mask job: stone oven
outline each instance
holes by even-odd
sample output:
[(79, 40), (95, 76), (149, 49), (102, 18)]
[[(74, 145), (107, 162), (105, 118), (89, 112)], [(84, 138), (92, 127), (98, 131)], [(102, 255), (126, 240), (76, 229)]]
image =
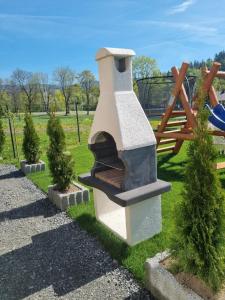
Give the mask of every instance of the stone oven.
[(102, 48), (97, 52), (96, 59), (99, 65), (100, 96), (89, 138), (89, 147), (94, 155), (95, 160), (94, 165), (90, 173), (79, 176), (80, 181), (94, 188), (94, 199), (97, 219), (103, 223), (128, 243), (128, 244), (133, 245), (161, 231), (161, 193), (170, 190), (170, 184), (157, 179), (156, 142), (155, 136), (150, 124), (133, 90), (132, 73), (132, 56), (135, 55), (134, 51), (128, 49)]
[(155, 149), (155, 145), (146, 146), (139, 148), (127, 150), (117, 150), (116, 142), (112, 136), (108, 133), (103, 131), (99, 133), (96, 137), (94, 144), (90, 144), (90, 149), (93, 153), (95, 158), (95, 163), (91, 173), (92, 176), (110, 184), (115, 187), (123, 191), (127, 191), (156, 181), (156, 172)]

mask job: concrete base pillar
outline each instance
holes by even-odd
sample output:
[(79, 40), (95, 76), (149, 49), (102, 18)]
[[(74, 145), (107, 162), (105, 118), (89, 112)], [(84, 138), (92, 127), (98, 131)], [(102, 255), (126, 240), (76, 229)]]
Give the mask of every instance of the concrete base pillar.
[(106, 194), (98, 189), (94, 188), (93, 190), (94, 194), (94, 200), (96, 216), (97, 220), (104, 224), (106, 226), (119, 237), (125, 241), (128, 245), (132, 246), (140, 242), (150, 238), (157, 234), (161, 232), (162, 227), (161, 206), (161, 195), (155, 196), (132, 205), (126, 206), (128, 207), (123, 207), (110, 200)]

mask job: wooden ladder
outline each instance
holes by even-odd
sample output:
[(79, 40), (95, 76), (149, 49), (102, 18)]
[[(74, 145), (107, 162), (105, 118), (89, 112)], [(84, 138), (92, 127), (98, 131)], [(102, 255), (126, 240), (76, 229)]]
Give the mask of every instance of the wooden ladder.
[[(182, 134), (182, 132), (186, 126), (187, 124), (187, 120), (185, 111), (172, 111), (169, 118), (168, 122), (164, 124), (162, 133), (158, 143), (157, 144), (157, 153), (160, 153), (170, 151), (176, 153), (177, 146), (179, 142), (179, 140), (177, 136), (178, 133)], [(161, 147), (161, 145), (169, 145), (165, 147)], [(162, 120), (165, 115), (166, 114), (162, 114)], [(182, 119), (179, 117), (183, 116), (183, 118)], [(158, 127), (159, 130), (161, 124)]]
[[(188, 102), (188, 98), (184, 87), (183, 82), (185, 78), (188, 67), (188, 63), (183, 63), (179, 72), (177, 68), (173, 67), (172, 69), (172, 73), (175, 80), (175, 85), (173, 90), (171, 96), (168, 107), (166, 111), (162, 116), (161, 122), (158, 126), (157, 130), (155, 133), (157, 141), (157, 152), (159, 153), (168, 151), (172, 151), (174, 153), (178, 153), (184, 141), (193, 139), (192, 128), (196, 127), (195, 126), (195, 117), (193, 112)], [(181, 111), (175, 111), (176, 101), (179, 99), (184, 109)], [(165, 144), (169, 144), (169, 146), (163, 147), (158, 147)]]

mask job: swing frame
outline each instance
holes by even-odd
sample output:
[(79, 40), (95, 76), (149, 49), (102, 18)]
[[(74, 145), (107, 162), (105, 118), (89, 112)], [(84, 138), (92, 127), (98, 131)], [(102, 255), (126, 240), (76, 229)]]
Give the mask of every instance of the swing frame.
[[(189, 102), (187, 94), (184, 87), (183, 83), (186, 77), (187, 72), (189, 65), (187, 62), (183, 62), (179, 71), (176, 67), (172, 67), (171, 71), (174, 78), (175, 84), (171, 94), (169, 104), (165, 112), (161, 117), (161, 122), (158, 126), (157, 130), (155, 134), (157, 142), (157, 152), (159, 153), (163, 152), (170, 151), (175, 154), (179, 153), (183, 143), (186, 140), (191, 140), (195, 139), (193, 131), (196, 126), (196, 118), (198, 111), (196, 100), (198, 95), (193, 96), (193, 102), (192, 107)], [(202, 68), (203, 79), (202, 86), (204, 92), (209, 98), (210, 106), (215, 107), (219, 103), (215, 89), (213, 86), (213, 81), (216, 77), (221, 78), (225, 78), (225, 72), (219, 71), (221, 64), (217, 62), (214, 62), (210, 70), (206, 67)], [(208, 132), (215, 136), (221, 136), (225, 137), (225, 132), (217, 130), (212, 130)], [(180, 111), (174, 110), (175, 106), (179, 100), (184, 110)], [(158, 147), (161, 145), (170, 144), (175, 143), (174, 145), (165, 147)], [(181, 120), (177, 120), (177, 117), (181, 117), (185, 117)], [(180, 129), (170, 130), (171, 127), (179, 128)], [(225, 162), (224, 165), (225, 168)]]

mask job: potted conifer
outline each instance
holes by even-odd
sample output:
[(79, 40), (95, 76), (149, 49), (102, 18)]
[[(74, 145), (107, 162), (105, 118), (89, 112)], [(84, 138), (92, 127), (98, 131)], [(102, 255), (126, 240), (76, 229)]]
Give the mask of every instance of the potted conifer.
[(60, 123), (60, 119), (56, 117), (54, 113), (52, 113), (48, 122), (47, 131), (49, 138), (50, 142), (47, 154), (49, 162), (49, 166), (52, 177), (53, 185), (49, 186), (48, 191), (48, 197), (58, 208), (62, 210), (66, 210), (68, 206), (75, 205), (89, 200), (89, 191), (85, 188), (79, 184), (73, 181), (74, 177), (73, 169), (74, 163), (70, 153), (66, 151), (65, 136), (64, 131)]
[(22, 147), (25, 158), (25, 160), (22, 160), (20, 164), (21, 164), (21, 169), (23, 172), (25, 174), (42, 171), (46, 170), (45, 169), (45, 164), (44, 162), (40, 160), (40, 148), (39, 150), (40, 141), (39, 137), (35, 129), (32, 118), (30, 114), (26, 113), (24, 119), (25, 123), (24, 130), (24, 135)]
[(225, 234), (224, 230), (225, 212), (224, 206), (225, 204), (223, 192), (215, 169), (216, 151), (213, 146), (212, 136), (208, 132), (208, 112), (203, 106), (203, 96), (198, 102), (197, 126), (194, 132), (196, 138), (189, 144), (188, 151), (188, 161), (186, 167), (184, 188), (182, 201), (175, 207), (176, 230), (171, 249), (173, 249), (171, 258), (168, 258), (170, 254), (166, 252), (159, 254), (146, 262), (147, 276), (147, 285), (154, 295), (159, 299), (209, 299), (220, 300), (224, 299), (225, 291), (223, 284), (225, 284)]
[(5, 136), (3, 128), (3, 125), (1, 117), (0, 118), (0, 160), (3, 158), (1, 157), (5, 141)]

